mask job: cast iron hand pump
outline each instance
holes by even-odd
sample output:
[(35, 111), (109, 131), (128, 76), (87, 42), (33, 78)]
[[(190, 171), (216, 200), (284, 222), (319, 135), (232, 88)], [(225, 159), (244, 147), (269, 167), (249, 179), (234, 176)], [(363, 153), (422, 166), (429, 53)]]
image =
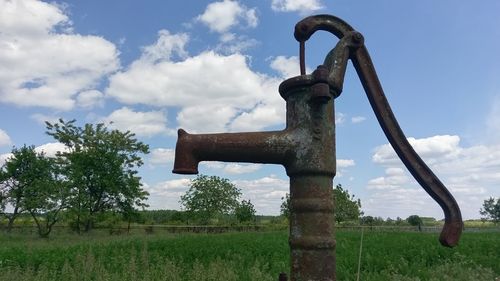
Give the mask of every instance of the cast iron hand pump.
[[(191, 134), (179, 129), (173, 173), (194, 174), (198, 173), (198, 162), (203, 161), (225, 161), (282, 164), (290, 178), (290, 220), (291, 280), (335, 280), (334, 202), (332, 200), (333, 179), (336, 169), (334, 119), (334, 100), (342, 91), (345, 72), (348, 60), (352, 61), (359, 76), (371, 105), (386, 136), (396, 152), (411, 173), (424, 189), (443, 209), (445, 216), (445, 223), (439, 239), (442, 245), (451, 247), (457, 244), (463, 227), (460, 210), (454, 198), (411, 147), (397, 122), (387, 101), (364, 43), (363, 36), (342, 20), (330, 15), (318, 15), (305, 18), (295, 26), (295, 37), (300, 43), (300, 61), (301, 75), (284, 81), (279, 88), (279, 92), (286, 102), (286, 128), (281, 131), (242, 133), (200, 134)], [(336, 46), (326, 57), (324, 64), (320, 66), (310, 75), (305, 75), (304, 50), (305, 43), (316, 30), (330, 31), (340, 39)]]

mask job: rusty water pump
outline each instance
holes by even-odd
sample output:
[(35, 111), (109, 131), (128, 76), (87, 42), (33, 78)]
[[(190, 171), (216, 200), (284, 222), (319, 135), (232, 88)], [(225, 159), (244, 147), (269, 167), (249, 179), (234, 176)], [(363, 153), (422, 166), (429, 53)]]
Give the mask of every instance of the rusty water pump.
[[(279, 88), (279, 92), (286, 102), (286, 128), (280, 131), (212, 134), (189, 134), (180, 128), (178, 135), (173, 172), (183, 174), (198, 174), (198, 162), (203, 161), (217, 161), (282, 164), (290, 178), (290, 232), (289, 241), (291, 252), (291, 281), (312, 280), (336, 280), (335, 271), (334, 204), (332, 200), (333, 180), (336, 172), (334, 106), (334, 99), (341, 94), (347, 62), (351, 60), (359, 76), (371, 105), (384, 132), (393, 148), (414, 177), (425, 190), (444, 209), (445, 223), (439, 239), (442, 245), (450, 247), (455, 246), (458, 242), (463, 226), (460, 210), (454, 198), (413, 149), (400, 128), (387, 101), (364, 43), (363, 36), (344, 21), (331, 15), (316, 15), (304, 19), (295, 26), (295, 37), (300, 43), (300, 63), (301, 75), (284, 81)], [(305, 74), (304, 51), (305, 43), (316, 30), (324, 30), (332, 33), (340, 39), (326, 57), (324, 64), (320, 66), (310, 75)]]

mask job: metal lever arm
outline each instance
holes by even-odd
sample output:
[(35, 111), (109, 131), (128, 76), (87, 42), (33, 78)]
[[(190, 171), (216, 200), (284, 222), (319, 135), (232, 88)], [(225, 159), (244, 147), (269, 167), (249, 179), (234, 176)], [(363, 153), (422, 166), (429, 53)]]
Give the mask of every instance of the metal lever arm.
[[(350, 60), (351, 59), (360, 79), (373, 110), (384, 132), (390, 143), (399, 157), (416, 180), (424, 189), (442, 208), (445, 216), (445, 223), (439, 238), (442, 245), (450, 247), (457, 245), (459, 239), (463, 228), (463, 223), (460, 210), (457, 203), (454, 198), (444, 185), (419, 156), (407, 140), (396, 119), (386, 98), (372, 62), (367, 50), (363, 43), (363, 39), (359, 37), (359, 33), (355, 32), (353, 28), (340, 19), (329, 15), (319, 15), (306, 18), (297, 24), (295, 30), (295, 37), (301, 44), (301, 69), (304, 60), (303, 49), (304, 43), (315, 31), (320, 30), (329, 31), (341, 39), (349, 34), (355, 34), (356, 40), (359, 44), (351, 45), (348, 51)], [(341, 72), (334, 73), (336, 75), (345, 75)]]
[(450, 247), (457, 245), (459, 239), (463, 228), (463, 224), (460, 210), (457, 203), (454, 198), (444, 185), (425, 163), (415, 151), (407, 140), (396, 119), (386, 98), (376, 73), (371, 59), (365, 46), (356, 49), (351, 55), (351, 59), (361, 81), (374, 112), (387, 138), (399, 157), (417, 181), (424, 189), (441, 207), (445, 215), (445, 222), (439, 239), (442, 245)]

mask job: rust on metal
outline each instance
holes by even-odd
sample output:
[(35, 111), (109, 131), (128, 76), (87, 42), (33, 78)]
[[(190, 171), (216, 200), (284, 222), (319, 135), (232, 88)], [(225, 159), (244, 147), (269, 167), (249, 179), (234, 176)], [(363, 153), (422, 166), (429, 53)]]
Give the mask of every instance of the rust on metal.
[[(306, 18), (298, 23), (295, 28), (295, 37), (300, 43), (300, 65), (301, 75), (284, 81), (279, 87), (279, 92), (286, 102), (286, 128), (280, 131), (208, 134), (189, 134), (180, 128), (178, 135), (173, 172), (183, 174), (197, 174), (199, 161), (217, 161), (279, 164), (284, 166), (290, 179), (290, 233), (289, 237), (291, 270), (290, 277), (291, 281), (313, 280), (329, 281), (336, 280), (335, 270), (336, 262), (335, 254), (334, 225), (333, 178), (336, 174), (334, 99), (341, 94), (347, 63), (349, 59), (353, 62), (371, 105), (385, 134), (398, 155), (411, 173), (428, 193), (439, 203), (445, 214), (445, 224), (440, 237), (441, 243), (446, 246), (453, 246), (457, 244), (463, 227), (460, 211), (454, 198), (416, 153), (406, 139), (395, 118), (385, 96), (365, 46), (363, 36), (342, 20), (330, 15), (319, 15)], [(336, 46), (326, 56), (324, 64), (320, 66), (310, 75), (305, 74), (305, 43), (316, 30), (324, 30), (332, 33), (340, 39)], [(287, 280), (286, 274), (280, 274), (279, 280)]]

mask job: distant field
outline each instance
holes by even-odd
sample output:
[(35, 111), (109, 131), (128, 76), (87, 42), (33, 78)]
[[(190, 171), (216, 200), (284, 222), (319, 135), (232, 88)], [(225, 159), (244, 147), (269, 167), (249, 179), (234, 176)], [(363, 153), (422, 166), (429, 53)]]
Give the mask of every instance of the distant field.
[[(139, 234), (115, 236), (100, 233), (84, 236), (69, 234), (59, 234), (48, 240), (39, 239), (29, 234), (0, 234), (0, 280), (169, 280), (253, 280), (257, 281), (276, 280), (279, 273), (289, 271), (287, 233), (283, 232), (257, 232), (213, 234), (168, 234), (157, 232), (151, 235)], [(500, 280), (500, 232), (465, 233), (459, 247), (452, 249), (441, 247), (437, 241), (437, 233), (395, 232), (366, 231), (364, 235), (360, 280)], [(337, 264), (338, 280), (355, 280), (356, 275), (360, 238), (360, 231), (338, 231), (337, 236)]]

